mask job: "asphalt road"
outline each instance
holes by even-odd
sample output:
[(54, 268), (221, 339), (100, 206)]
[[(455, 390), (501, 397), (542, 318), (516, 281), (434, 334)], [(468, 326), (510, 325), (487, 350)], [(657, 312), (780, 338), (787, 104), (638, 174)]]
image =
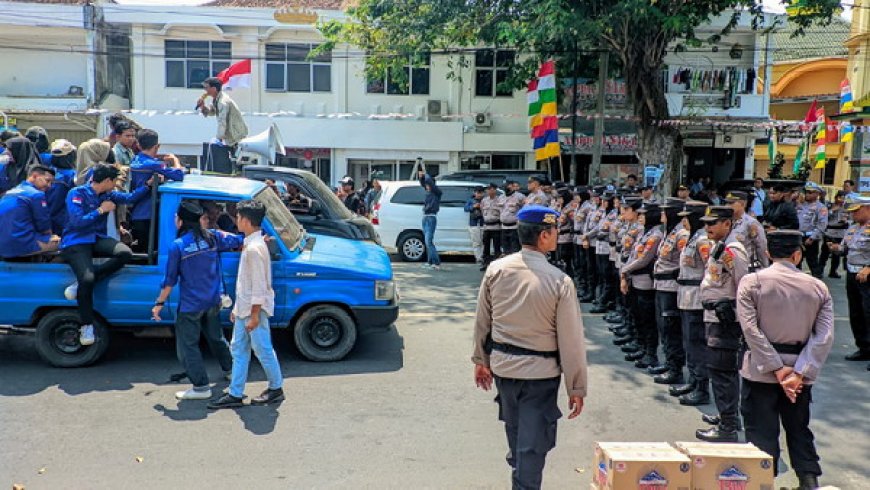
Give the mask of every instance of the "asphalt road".
[[(286, 401), (279, 406), (208, 412), (203, 401), (177, 402), (173, 393), (184, 386), (166, 383), (170, 374), (179, 371), (171, 341), (117, 335), (105, 359), (93, 367), (70, 370), (54, 369), (40, 363), (29, 338), (0, 336), (0, 488), (22, 483), (27, 489), (174, 488), (509, 488), (509, 472), (504, 460), (506, 444), (492, 394), (474, 388), (470, 355), (474, 304), (481, 273), (471, 264), (450, 261), (441, 272), (424, 271), (419, 265), (394, 264), (403, 297), (402, 313), (394, 328), (360, 338), (357, 348), (342, 363), (318, 364), (301, 361), (286, 331), (273, 334), (285, 377)], [(589, 488), (593, 441), (663, 441), (692, 440), (695, 429), (701, 427), (699, 409), (682, 407), (647, 375), (630, 366), (612, 344), (600, 316), (584, 315), (589, 347), (590, 391), (583, 414), (575, 421), (560, 421), (557, 448), (550, 453), (544, 479), (544, 488)], [(864, 363), (846, 363), (842, 358), (852, 347), (841, 280), (830, 283), (836, 298), (836, 343), (814, 394), (814, 428), (825, 474), (821, 483), (847, 489), (870, 489), (870, 441), (868, 375)], [(263, 372), (255, 362), (247, 394), (256, 394), (265, 388)], [(792, 472), (777, 480), (778, 487), (796, 484)], [(216, 376), (220, 368), (209, 359), (210, 372)], [(565, 395), (559, 401), (567, 413)]]

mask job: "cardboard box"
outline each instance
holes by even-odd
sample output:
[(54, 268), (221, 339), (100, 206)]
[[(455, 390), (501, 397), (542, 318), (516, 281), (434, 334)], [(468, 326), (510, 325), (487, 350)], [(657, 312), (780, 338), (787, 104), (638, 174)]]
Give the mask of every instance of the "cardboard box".
[(774, 490), (774, 481), (773, 458), (751, 444), (692, 442), (676, 442), (674, 446), (692, 460), (692, 490)]
[(595, 447), (593, 484), (600, 490), (689, 490), (691, 483), (691, 464), (689, 458), (666, 443), (620, 442), (611, 443), (599, 442)]

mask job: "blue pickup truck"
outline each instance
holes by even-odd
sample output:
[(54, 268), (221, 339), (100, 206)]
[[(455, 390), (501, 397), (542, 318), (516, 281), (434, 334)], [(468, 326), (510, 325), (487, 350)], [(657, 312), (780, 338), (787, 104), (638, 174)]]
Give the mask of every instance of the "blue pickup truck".
[[(108, 279), (97, 284), (94, 295), (95, 307), (98, 314), (97, 343), (83, 347), (78, 340), (79, 320), (75, 302), (64, 299), (64, 288), (75, 281), (69, 266), (63, 263), (0, 262), (0, 331), (35, 335), (37, 352), (44, 361), (57, 367), (78, 367), (97, 362), (106, 351), (112, 329), (131, 329), (139, 332), (173, 325), (179, 290), (174, 290), (160, 323), (151, 320), (150, 311), (158, 294), (167, 258), (168, 245), (175, 237), (174, 215), (183, 200), (211, 201), (227, 204), (253, 198), (266, 204), (267, 217), (262, 229), (274, 239), (269, 241), (273, 259), (273, 287), (276, 296), (275, 314), (271, 323), (274, 328), (291, 328), (296, 345), (303, 356), (311, 361), (334, 361), (344, 358), (354, 346), (358, 333), (390, 326), (398, 317), (398, 300), (389, 258), (382, 248), (371, 242), (307, 234), (273, 191), (260, 182), (246, 179), (191, 175), (182, 182), (170, 182), (160, 186), (152, 230), (158, 238), (148, 253), (134, 255), (134, 260)], [(240, 252), (221, 253), (222, 272), (227, 293), (233, 296)], [(222, 310), (222, 319), (229, 328), (229, 310)]]

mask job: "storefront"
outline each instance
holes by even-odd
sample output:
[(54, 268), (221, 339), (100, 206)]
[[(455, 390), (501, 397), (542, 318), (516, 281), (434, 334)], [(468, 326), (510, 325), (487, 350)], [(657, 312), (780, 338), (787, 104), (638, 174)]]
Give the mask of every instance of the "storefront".
[(487, 152), (460, 152), (460, 170), (516, 170), (525, 168), (526, 154), (522, 153), (495, 152), (491, 153)]
[(330, 183), (332, 176), (332, 167), (331, 150), (327, 148), (294, 148), (286, 147), (285, 150), (286, 155), (279, 155), (276, 160), (276, 164), (279, 166), (302, 169), (312, 172), (325, 182)]
[[(411, 180), (416, 178), (414, 171), (417, 165), (417, 160), (352, 159), (352, 158), (347, 161), (348, 174), (359, 186), (363, 181), (375, 178), (388, 181), (399, 180)], [(424, 161), (427, 173), (434, 177), (447, 170), (447, 161), (440, 162)]]

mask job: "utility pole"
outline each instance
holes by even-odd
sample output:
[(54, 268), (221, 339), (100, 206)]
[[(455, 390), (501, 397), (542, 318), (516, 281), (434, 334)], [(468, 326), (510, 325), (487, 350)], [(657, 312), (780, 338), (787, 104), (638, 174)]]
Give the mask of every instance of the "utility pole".
[(604, 133), (604, 120), (603, 115), (605, 110), (607, 77), (608, 73), (609, 52), (603, 49), (602, 50), (599, 57), (599, 72), (597, 94), (596, 117), (594, 121), (594, 136), (592, 161), (589, 171), (589, 184), (597, 184), (600, 180), (599, 176), (601, 164)]
[(573, 78), (572, 82), (571, 121), (571, 134), (570, 138), (571, 144), (571, 156), (570, 163), (571, 167), (570, 174), (570, 182), (576, 185), (578, 182), (578, 165), (576, 156), (577, 146), (577, 124), (578, 98), (577, 84), (579, 73), (579, 68), (577, 42), (574, 40), (573, 49)]

